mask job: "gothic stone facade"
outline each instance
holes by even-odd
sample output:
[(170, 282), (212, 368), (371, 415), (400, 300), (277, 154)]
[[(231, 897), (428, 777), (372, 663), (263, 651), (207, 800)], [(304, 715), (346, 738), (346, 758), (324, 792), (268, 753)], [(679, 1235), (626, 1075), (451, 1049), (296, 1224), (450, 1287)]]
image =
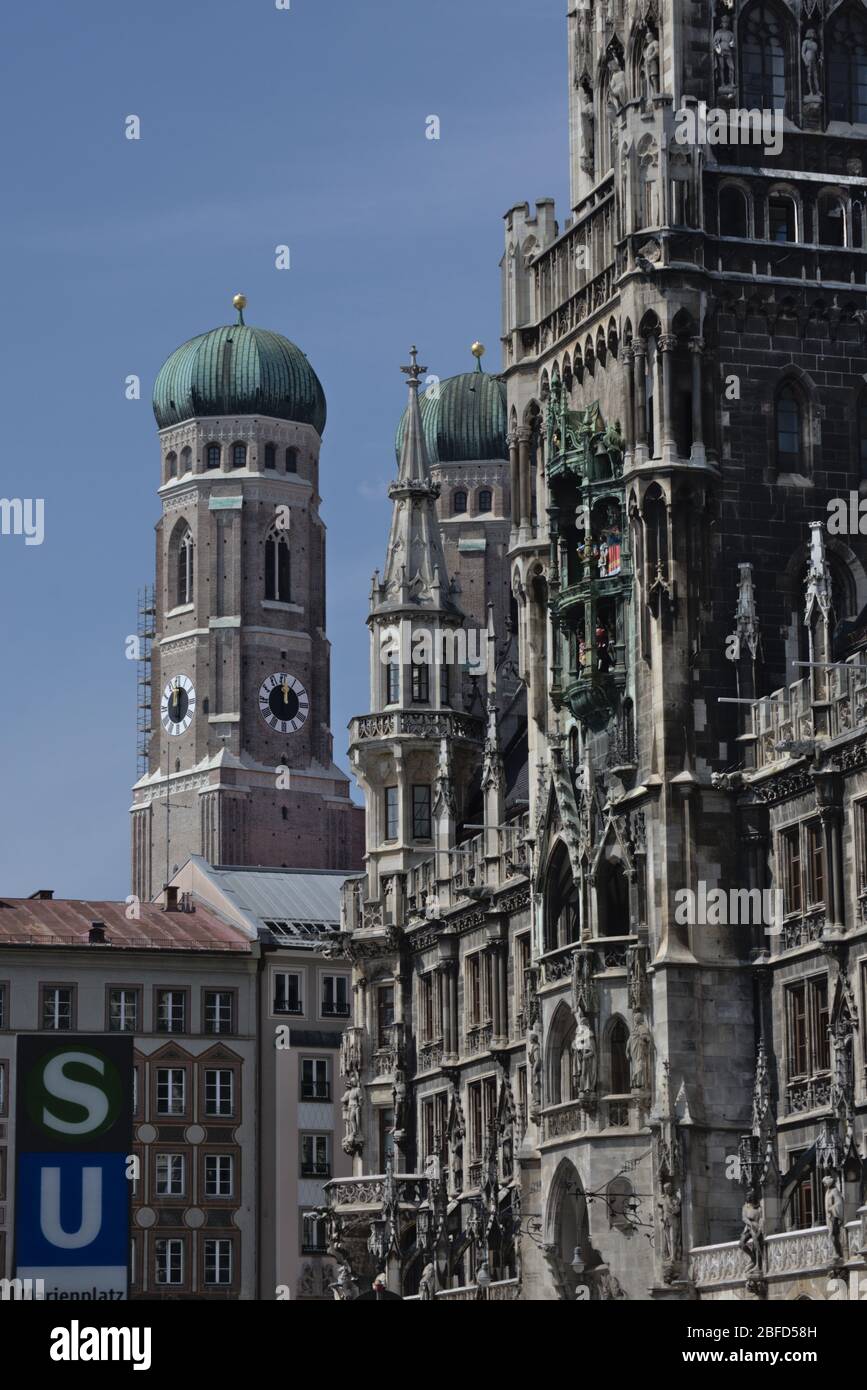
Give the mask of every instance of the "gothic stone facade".
[[(408, 1295), (451, 1298), (859, 1297), (863, 1292), (867, 926), (864, 914), (865, 544), (857, 529), (828, 526), (828, 502), (858, 494), (867, 455), (864, 180), (867, 13), (864, 4), (754, 0), (727, 5), (581, 1), (569, 14), (572, 209), (561, 230), (550, 199), (508, 212), (503, 267), (503, 352), (510, 463), (510, 579), (518, 620), (514, 663), (526, 689), (528, 808), (504, 799), (497, 677), (489, 683), (487, 721), (456, 759), (440, 755), (438, 720), (419, 732), (437, 793), (429, 849), (408, 833), (387, 846), (380, 821), (388, 779), (368, 781), (368, 877), (348, 885), (344, 948), (355, 964), (356, 1014), (344, 1048), (346, 1142), (357, 1176), (331, 1190), (332, 1237), (346, 1298), (377, 1270)], [(474, 759), (484, 801), (481, 835), (466, 836), (461, 819)], [(768, 135), (759, 143), (733, 140), (733, 112), (764, 110)], [(381, 761), (402, 756), (398, 713), (379, 729)], [(702, 138), (702, 101), (729, 133), (727, 144)]]

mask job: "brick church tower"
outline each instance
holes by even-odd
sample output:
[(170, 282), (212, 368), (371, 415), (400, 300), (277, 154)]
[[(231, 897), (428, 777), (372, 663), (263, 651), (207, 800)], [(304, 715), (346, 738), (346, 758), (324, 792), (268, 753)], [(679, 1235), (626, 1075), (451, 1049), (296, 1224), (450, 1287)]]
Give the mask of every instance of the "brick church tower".
[(132, 814), (132, 887), (146, 901), (194, 853), (214, 864), (346, 869), (359, 867), (363, 844), (363, 811), (350, 801), (348, 779), (333, 763), (330, 724), (330, 648), (325, 633), (325, 529), (319, 515), (319, 453), (327, 409), (321, 385), (302, 350), (280, 335), (244, 324), (244, 296), (235, 297), (238, 322), (201, 335), (175, 350), (157, 374), (153, 404), (160, 435), (162, 515), (157, 528), (148, 767), (134, 787)]

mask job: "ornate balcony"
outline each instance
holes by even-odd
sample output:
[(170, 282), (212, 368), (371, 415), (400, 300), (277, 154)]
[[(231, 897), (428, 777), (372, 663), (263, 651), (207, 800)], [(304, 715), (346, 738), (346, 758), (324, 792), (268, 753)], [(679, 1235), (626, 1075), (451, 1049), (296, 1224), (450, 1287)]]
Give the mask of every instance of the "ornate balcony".
[(382, 739), (404, 738), (436, 741), (445, 738), (451, 741), (461, 740), (478, 743), (484, 740), (484, 725), (480, 719), (449, 709), (437, 710), (397, 710), (357, 717), (350, 722), (350, 746)]
[(397, 1193), (399, 1205), (407, 1208), (416, 1206), (428, 1197), (428, 1181), (424, 1175), (418, 1174), (397, 1173), (392, 1175), (367, 1175), (356, 1178), (345, 1178), (335, 1179), (325, 1184), (325, 1194), (329, 1207), (338, 1212), (365, 1209), (380, 1209), (388, 1192), (389, 1180)]
[[(767, 1237), (765, 1248), (765, 1276), (770, 1279), (796, 1279), (808, 1275), (826, 1275), (832, 1258), (827, 1227), (822, 1227), (780, 1233)], [(751, 1263), (736, 1241), (723, 1244), (696, 1248), (691, 1251), (691, 1280), (699, 1290), (728, 1285), (742, 1285), (746, 1283)], [(858, 1253), (861, 1234), (861, 1222), (847, 1223), (846, 1230), (849, 1238), (848, 1249)]]
[(831, 1076), (830, 1071), (811, 1077), (788, 1082), (786, 1088), (786, 1111), (788, 1115), (804, 1113), (828, 1108), (831, 1102)]

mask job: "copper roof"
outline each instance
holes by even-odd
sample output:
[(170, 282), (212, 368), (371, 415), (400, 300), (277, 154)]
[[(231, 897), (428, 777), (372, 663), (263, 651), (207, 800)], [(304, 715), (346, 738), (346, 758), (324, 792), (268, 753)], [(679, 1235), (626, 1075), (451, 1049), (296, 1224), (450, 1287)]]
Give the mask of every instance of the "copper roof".
[[(136, 917), (126, 917), (132, 907), (123, 902), (106, 901), (0, 898), (0, 946), (22, 946), (87, 947), (93, 951), (109, 947), (137, 950), (165, 950), (250, 952), (251, 942), (240, 929), (231, 925), (211, 910), (197, 905), (193, 911), (170, 910), (151, 904), (139, 904)], [(105, 943), (102, 947), (89, 943), (90, 927), (95, 921), (105, 925)]]

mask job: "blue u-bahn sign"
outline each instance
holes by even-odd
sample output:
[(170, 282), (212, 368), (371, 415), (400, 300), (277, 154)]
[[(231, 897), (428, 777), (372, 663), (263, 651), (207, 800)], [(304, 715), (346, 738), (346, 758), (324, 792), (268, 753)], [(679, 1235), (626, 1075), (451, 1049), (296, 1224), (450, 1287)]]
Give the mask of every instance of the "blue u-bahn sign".
[(127, 1297), (130, 1185), (125, 1173), (132, 1140), (132, 1037), (69, 1035), (63, 1042), (55, 1034), (18, 1037), (17, 1067), (15, 1240), (17, 1278), (43, 1280), (45, 1299), (123, 1299)]

